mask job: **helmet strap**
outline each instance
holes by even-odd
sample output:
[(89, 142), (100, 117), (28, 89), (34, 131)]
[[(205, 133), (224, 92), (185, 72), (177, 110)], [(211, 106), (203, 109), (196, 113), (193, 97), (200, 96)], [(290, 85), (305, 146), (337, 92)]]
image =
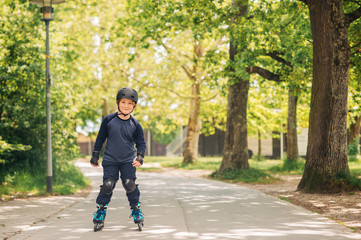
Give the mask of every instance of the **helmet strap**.
[(128, 114), (126, 114), (122, 113), (119, 107), (119, 101), (118, 103), (118, 115), (123, 115), (125, 117), (131, 114), (133, 111), (135, 107), (133, 107), (133, 110)]
[(129, 115), (131, 114), (129, 113), (130, 114), (126, 114), (122, 113), (120, 109), (119, 110), (119, 105), (118, 108), (118, 115), (123, 115), (125, 117)]

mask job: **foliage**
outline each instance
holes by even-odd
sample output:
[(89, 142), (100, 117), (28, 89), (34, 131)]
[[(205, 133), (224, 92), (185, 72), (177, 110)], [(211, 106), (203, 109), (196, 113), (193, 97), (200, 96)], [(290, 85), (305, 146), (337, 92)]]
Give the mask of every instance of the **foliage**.
[[(18, 184), (16, 179), (24, 180), (43, 176), (42, 186), (45, 186), (45, 169), (46, 165), (45, 154), (45, 144), (46, 140), (45, 133), (46, 126), (45, 111), (45, 63), (45, 24), (40, 20), (41, 16), (39, 7), (32, 5), (27, 1), (19, 0), (15, 1), (1, 1), (0, 6), (0, 13), (2, 25), (0, 32), (0, 39), (1, 43), (0, 52), (0, 135), (4, 142), (17, 149), (26, 151), (4, 151), (0, 153), (0, 158), (4, 159), (0, 172), (0, 183), (11, 185), (13, 181), (6, 181), (11, 176), (16, 176), (14, 184)], [(55, 189), (67, 181), (71, 181), (75, 175), (65, 173), (70, 170), (64, 169), (69, 160), (74, 159), (78, 152), (78, 147), (76, 141), (75, 126), (77, 122), (76, 117), (76, 103), (81, 102), (78, 98), (78, 89), (74, 88), (72, 80), (72, 73), (67, 65), (63, 63), (76, 56), (67, 50), (65, 38), (72, 33), (65, 34), (56, 32), (53, 28), (55, 21), (50, 24), (50, 38), (51, 68), (53, 85), (51, 90), (52, 120), (52, 146)], [(66, 178), (62, 178), (62, 174), (66, 174)], [(40, 183), (36, 188), (41, 189)]]
[(262, 134), (261, 135), (261, 139), (268, 138), (273, 131), (280, 131), (280, 126), (285, 125), (287, 117), (287, 105), (282, 103), (287, 102), (285, 98), (284, 91), (279, 85), (273, 82), (261, 81), (263, 82), (257, 83), (255, 81), (250, 89), (249, 94), (249, 102), (247, 112), (248, 125), (247, 123), (248, 131), (247, 133), (249, 137), (258, 138), (258, 133)]
[(65, 164), (61, 166), (57, 166), (58, 169), (55, 171), (54, 180), (54, 184), (53, 191), (57, 193), (62, 195), (71, 194), (75, 193), (78, 190), (83, 189), (90, 184), (89, 180), (85, 178), (80, 169), (74, 166), (73, 163), (65, 163)]
[(331, 179), (331, 184), (332, 182), (333, 186), (332, 190), (336, 192), (339, 192), (337, 191), (338, 189), (342, 190), (351, 191), (356, 189), (361, 190), (361, 179), (353, 175), (352, 176), (349, 172), (339, 171), (333, 179)]
[[(55, 20), (50, 23), (51, 71), (54, 84), (51, 89), (52, 107), (52, 130), (54, 173), (54, 183), (61, 185), (64, 180), (68, 161), (74, 158), (77, 153), (75, 126), (86, 126), (88, 122), (94, 123), (96, 130), (102, 116), (116, 110), (114, 98), (119, 87), (130, 86), (138, 90), (141, 100), (133, 113), (146, 130), (150, 129), (158, 141), (167, 144), (178, 134), (180, 128), (186, 125), (188, 119), (191, 81), (183, 67), (194, 67), (202, 83), (201, 98), (202, 134), (211, 135), (218, 129), (225, 130), (227, 111), (227, 81), (230, 76), (227, 72), (230, 66), (228, 62), (230, 0), (215, 1), (205, 0), (167, 1), (129, 0), (125, 2), (113, 0), (107, 2), (92, 0), (63, 3), (55, 6)], [(263, 139), (273, 131), (283, 131), (287, 113), (287, 90), (292, 85), (298, 98), (297, 123), (300, 128), (307, 127), (309, 109), (312, 67), (312, 39), (307, 7), (300, 1), (262, 1), (249, 1), (248, 15), (236, 31), (246, 41), (237, 40), (241, 51), (234, 64), (236, 75), (250, 80), (251, 85), (248, 104), (248, 136), (255, 137), (260, 131)], [(2, 0), (0, 4), (0, 120), (0, 182), (6, 182), (10, 176), (30, 176), (41, 179), (45, 170), (45, 29), (41, 19), (40, 9), (24, 0)], [(349, 124), (361, 113), (361, 75), (360, 46), (361, 20), (351, 23), (349, 34), (351, 53), (351, 61), (348, 107)], [(269, 82), (256, 75), (249, 75), (246, 69), (250, 66), (260, 66), (281, 76), (282, 83)], [(345, 13), (351, 12), (359, 6), (353, 1), (344, 1)], [(276, 61), (267, 54), (277, 52), (291, 67)], [(198, 57), (194, 57), (194, 46), (201, 46), (203, 53)], [(288, 171), (294, 168), (286, 163), (276, 171)], [(296, 171), (302, 171), (301, 164), (296, 166)], [(182, 168), (192, 168), (196, 165), (189, 165)], [(251, 165), (258, 164), (251, 160)]]
[[(296, 167), (294, 161), (292, 162), (292, 166), (288, 166), (283, 160), (263, 160), (265, 161), (249, 160), (252, 171), (249, 173), (243, 173), (231, 172), (227, 175), (227, 179), (235, 182), (240, 181), (255, 182), (264, 181), (264, 177), (270, 176), (274, 176), (279, 174), (284, 175), (282, 174), (302, 175), (304, 169), (305, 161), (300, 158), (296, 163)], [(146, 156), (145, 162), (153, 166), (152, 170), (159, 170), (159, 168), (172, 168), (192, 170), (199, 169), (214, 170), (219, 168), (222, 160), (220, 157), (201, 157), (194, 164), (188, 165), (182, 165), (182, 157)], [(357, 185), (359, 181), (355, 181), (361, 174), (361, 157), (358, 161), (350, 163), (350, 174), (348, 177), (350, 181)], [(216, 171), (211, 175), (218, 179), (222, 179), (224, 177), (216, 174), (218, 174)], [(243, 174), (243, 179), (239, 179), (241, 174)]]
[(43, 74), (41, 62), (41, 35), (39, 26), (41, 22), (38, 16), (34, 17), (30, 10), (34, 11), (34, 7), (24, 4), (20, 1), (6, 1), (0, 3), (0, 7), (2, 22), (2, 26), (0, 34), (1, 47), (0, 50), (0, 85), (1, 89), (0, 114), (0, 135), (5, 142), (14, 145), (22, 145), (31, 146), (30, 150), (21, 152), (17, 151), (2, 153), (0, 157), (6, 161), (1, 167), (0, 178), (0, 183), (3, 182), (6, 174), (11, 174), (18, 169), (35, 169), (35, 165), (40, 170), (44, 170), (42, 162), (45, 156), (44, 142), (45, 136), (45, 100), (44, 93), (45, 87), (39, 79), (43, 79)]
[(255, 74), (251, 75), (251, 85), (249, 97), (248, 118), (248, 131), (251, 136), (256, 136), (260, 130), (262, 136), (266, 137), (272, 131), (285, 131), (281, 127), (287, 123), (287, 92), (290, 87), (296, 90), (292, 93), (299, 98), (297, 110), (298, 112), (298, 125), (301, 129), (308, 126), (308, 118), (312, 67), (312, 39), (307, 8), (301, 2), (293, 1), (252, 1), (249, 20), (245, 26), (247, 39), (247, 50), (241, 53), (242, 63), (245, 67), (243, 71), (250, 67), (260, 67), (275, 74), (279, 79), (274, 82), (270, 83), (266, 79)]
[[(31, 149), (31, 146), (24, 145), (20, 144), (11, 144), (4, 142), (6, 141), (1, 140), (2, 138), (0, 135), (0, 155), (7, 154), (5, 153), (10, 153), (14, 151), (25, 151)], [(4, 159), (0, 159), (0, 164), (4, 164), (5, 162), (5, 160)]]
[[(349, 39), (351, 52), (350, 59), (350, 76), (349, 84), (348, 107), (348, 124), (354, 123), (357, 116), (361, 116), (361, 66), (361, 19), (357, 19), (359, 20), (353, 22), (350, 26), (349, 31)], [(353, 4), (353, 11), (356, 4), (351, 2), (351, 5), (345, 7), (346, 11), (350, 13), (351, 9)]]
[(128, 17), (119, 17), (118, 21), (116, 38), (121, 38), (126, 34), (128, 38), (124, 38), (124, 43), (130, 50), (129, 65), (137, 75), (131, 76), (132, 81), (137, 83), (142, 88), (144, 99), (148, 103), (142, 106), (140, 115), (145, 121), (145, 126), (158, 136), (174, 134), (179, 127), (187, 125), (190, 111), (190, 100), (195, 97), (191, 91), (191, 85), (196, 84), (201, 84), (201, 118), (205, 123), (202, 127), (202, 133), (213, 134), (216, 128), (224, 128), (225, 106), (219, 107), (219, 100), (224, 102), (224, 97), (219, 96), (222, 83), (219, 72), (223, 70), (222, 61), (225, 57), (226, 51), (226, 45), (220, 34), (222, 28), (224, 11), (221, 3), (207, 0), (197, 1), (188, 0), (180, 2), (161, 1), (157, 2), (138, 0), (127, 2)]
[[(46, 188), (45, 183), (45, 173), (39, 173), (31, 174), (25, 171), (20, 170), (15, 172), (11, 175), (7, 175), (4, 182), (0, 186), (0, 199), (5, 200), (10, 199), (15, 197), (18, 198), (30, 196), (42, 195), (45, 194)], [(54, 171), (59, 174), (53, 184), (53, 191), (58, 194), (63, 195), (75, 193), (77, 190), (82, 189), (89, 185), (89, 180), (85, 179), (85, 178), (79, 169), (74, 167), (70, 162), (64, 166), (62, 166), (62, 171)]]
[(356, 138), (354, 139), (352, 144), (349, 144), (348, 149), (348, 155), (351, 156), (356, 156), (358, 155), (360, 150), (359, 149), (359, 143), (357, 139)]
[(274, 172), (278, 172), (302, 174), (304, 170), (305, 165), (305, 161), (303, 160), (298, 159), (297, 161), (291, 160), (290, 160), (287, 158), (285, 158), (282, 165), (272, 166), (274, 167), (269, 168), (269, 171)]

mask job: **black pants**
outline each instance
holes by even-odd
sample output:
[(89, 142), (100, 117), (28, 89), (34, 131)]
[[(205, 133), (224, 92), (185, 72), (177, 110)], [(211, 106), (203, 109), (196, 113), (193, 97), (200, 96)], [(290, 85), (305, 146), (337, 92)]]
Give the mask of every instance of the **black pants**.
[[(126, 179), (131, 179), (136, 180), (136, 168), (132, 166), (132, 163), (115, 163), (103, 161), (102, 165), (103, 167), (103, 181), (106, 179), (113, 179), (118, 182), (119, 176), (122, 181)], [(130, 206), (133, 206), (139, 202), (140, 195), (140, 191), (139, 190), (137, 185), (136, 188), (133, 192), (125, 194), (127, 196)], [(108, 204), (110, 201), (113, 193), (109, 194), (109, 195), (104, 193), (100, 190), (99, 194), (96, 200), (96, 203), (101, 204)]]

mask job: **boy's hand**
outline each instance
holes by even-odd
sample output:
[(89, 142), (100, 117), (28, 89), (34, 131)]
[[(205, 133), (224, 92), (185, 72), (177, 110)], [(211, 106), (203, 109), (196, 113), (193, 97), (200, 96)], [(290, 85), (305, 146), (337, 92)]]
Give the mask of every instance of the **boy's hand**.
[(91, 165), (94, 167), (98, 167), (99, 165), (99, 156), (100, 152), (96, 151), (94, 151), (92, 155), (92, 157), (90, 161)]
[(133, 161), (132, 165), (134, 166), (132, 167), (141, 167), (142, 164), (137, 160), (137, 159), (136, 157)]
[(140, 152), (136, 155), (138, 156), (133, 160), (133, 164), (131, 164), (135, 167), (140, 167), (143, 163), (144, 158), (144, 154)]

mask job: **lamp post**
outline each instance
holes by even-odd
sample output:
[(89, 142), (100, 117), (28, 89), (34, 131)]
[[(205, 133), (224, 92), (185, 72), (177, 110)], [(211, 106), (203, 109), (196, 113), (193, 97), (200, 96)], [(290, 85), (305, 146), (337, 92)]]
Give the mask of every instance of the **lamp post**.
[(43, 17), (42, 21), (44, 21), (46, 25), (46, 134), (47, 138), (46, 143), (46, 148), (47, 170), (47, 175), (46, 179), (47, 187), (47, 192), (51, 194), (53, 193), (52, 183), (53, 181), (52, 159), (51, 126), (51, 107), (50, 96), (51, 98), (50, 91), (51, 84), (50, 71), (50, 65), (49, 42), (49, 24), (53, 19), (52, 13), (54, 12), (52, 5), (55, 4), (59, 4), (65, 2), (65, 0), (30, 0), (30, 3), (35, 4), (41, 6), (41, 12), (43, 13)]

